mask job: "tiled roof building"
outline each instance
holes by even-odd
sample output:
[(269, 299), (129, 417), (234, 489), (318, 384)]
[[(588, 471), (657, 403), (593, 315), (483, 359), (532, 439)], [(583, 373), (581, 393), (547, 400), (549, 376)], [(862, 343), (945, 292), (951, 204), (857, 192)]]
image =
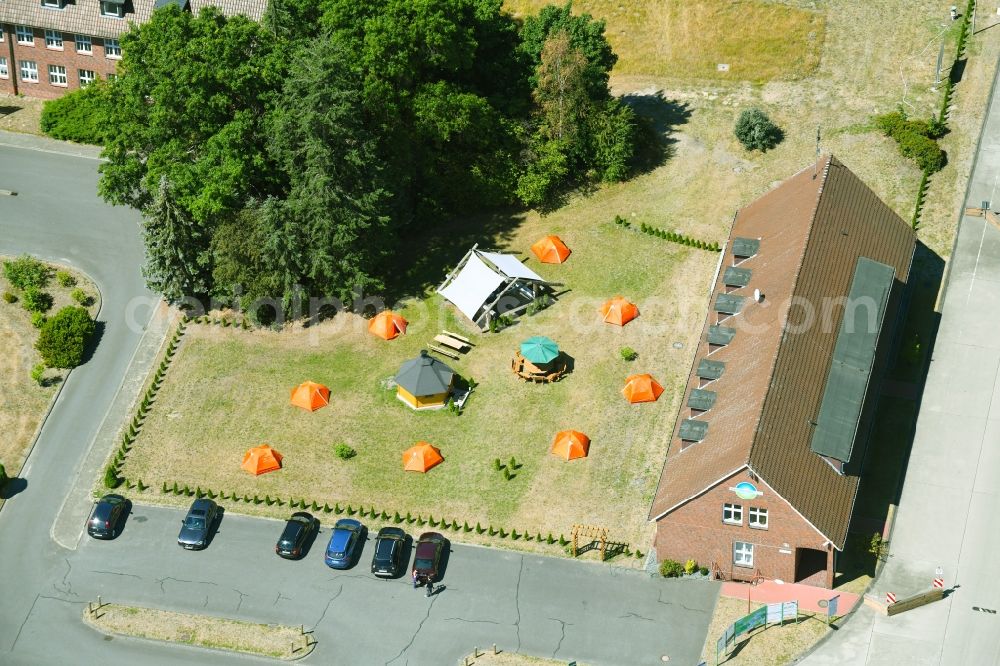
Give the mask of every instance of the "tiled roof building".
[(0, 91), (40, 98), (54, 98), (98, 79), (113, 77), (121, 54), (119, 38), (128, 28), (130, 23), (142, 24), (148, 21), (156, 8), (169, 4), (177, 4), (196, 13), (206, 6), (217, 6), (227, 17), (240, 14), (259, 21), (267, 5), (266, 0), (0, 0)]
[(713, 286), (708, 315), (649, 517), (657, 522), (656, 552), (661, 559), (697, 560), (721, 577), (746, 580), (756, 576), (832, 586), (835, 551), (843, 550), (857, 490), (874, 397), (892, 337), (901, 293), (908, 277), (916, 240), (913, 230), (832, 155), (788, 179), (738, 213)]

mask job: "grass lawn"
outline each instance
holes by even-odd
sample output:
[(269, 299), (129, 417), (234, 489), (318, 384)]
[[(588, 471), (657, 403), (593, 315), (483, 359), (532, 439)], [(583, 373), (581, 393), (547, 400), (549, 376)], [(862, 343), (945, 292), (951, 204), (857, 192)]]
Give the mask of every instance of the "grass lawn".
[(33, 134), (41, 134), (39, 123), (44, 100), (36, 99), (4, 93), (0, 93), (0, 130)]
[[(798, 622), (787, 622), (781, 626), (773, 625), (755, 630), (738, 638), (736, 647), (731, 649), (728, 658), (724, 654), (719, 654), (719, 663), (734, 666), (781, 666), (790, 662), (829, 631), (825, 617), (813, 616), (808, 613), (801, 613)], [(717, 642), (730, 624), (747, 614), (746, 600), (719, 597), (708, 632), (701, 659), (708, 664), (715, 664)], [(759, 608), (764, 604), (752, 603), (751, 610)]]
[[(21, 293), (7, 282), (0, 267), (0, 294), (11, 292), (20, 298), (13, 304), (0, 300), (0, 378), (0, 431), (0, 464), (4, 465), (8, 476), (15, 477), (21, 467), (41, 421), (65, 372), (48, 369), (43, 377), (44, 385), (40, 385), (31, 378), (31, 369), (42, 361), (34, 346), (38, 331), (31, 324), (31, 314), (24, 308), (20, 299)], [(53, 314), (63, 307), (76, 304), (69, 296), (72, 289), (79, 287), (96, 299), (100, 294), (84, 275), (66, 268), (53, 266), (53, 270), (65, 270), (75, 277), (76, 287), (60, 287), (54, 277), (44, 291), (52, 295), (54, 304), (49, 314)], [(96, 314), (100, 304), (95, 302), (89, 309), (92, 315)], [(12, 257), (0, 256), (0, 266)]]

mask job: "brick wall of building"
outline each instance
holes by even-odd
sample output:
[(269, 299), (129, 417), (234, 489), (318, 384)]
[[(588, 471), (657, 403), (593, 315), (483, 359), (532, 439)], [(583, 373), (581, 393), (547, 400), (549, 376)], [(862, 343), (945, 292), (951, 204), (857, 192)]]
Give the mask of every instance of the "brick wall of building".
[[(16, 29), (14, 25), (2, 25), (3, 40), (0, 44), (0, 57), (7, 58), (8, 78), (0, 78), (0, 91), (13, 94), (15, 90), (13, 77), (17, 77), (17, 92), (26, 96), (47, 99), (55, 98), (80, 87), (80, 70), (92, 71), (96, 79), (105, 79), (116, 72), (116, 66), (119, 59), (107, 57), (104, 40), (98, 37), (91, 37), (91, 53), (80, 53), (77, 49), (77, 35), (62, 33), (62, 49), (47, 47), (44, 29), (33, 28), (34, 45), (21, 44), (17, 42)], [(21, 61), (36, 62), (38, 82), (30, 82), (21, 77)], [(66, 67), (66, 85), (50, 83), (49, 65)]]
[[(758, 571), (766, 578), (795, 582), (797, 548), (810, 548), (826, 552), (826, 570), (799, 582), (829, 587), (833, 584), (833, 547), (825, 544), (826, 540), (787, 503), (759, 478), (751, 478), (748, 470), (742, 470), (657, 521), (656, 550), (659, 559), (672, 559), (681, 562), (691, 559), (710, 569), (716, 564), (728, 580), (750, 580)], [(738, 567), (733, 565), (733, 546), (738, 541), (754, 544), (752, 568)], [(752, 501), (739, 498), (731, 488), (742, 481), (749, 481), (764, 493)], [(748, 524), (750, 507), (765, 508), (768, 513), (768, 529), (751, 528)], [(742, 526), (723, 523), (723, 508), (725, 503), (742, 505)]]

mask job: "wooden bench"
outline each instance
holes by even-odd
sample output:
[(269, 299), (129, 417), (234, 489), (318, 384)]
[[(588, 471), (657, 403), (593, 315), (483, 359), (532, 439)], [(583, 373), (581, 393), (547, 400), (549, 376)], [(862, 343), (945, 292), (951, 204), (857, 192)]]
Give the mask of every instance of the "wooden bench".
[(432, 345), (428, 345), (429, 350), (439, 354), (450, 358), (455, 360), (459, 360), (459, 355), (452, 352)]
[(470, 346), (474, 346), (469, 339), (463, 336), (454, 333), (447, 330), (443, 330), (443, 334), (460, 341)]
[(438, 335), (434, 337), (434, 341), (444, 346), (459, 352), (464, 352), (470, 345), (446, 335)]

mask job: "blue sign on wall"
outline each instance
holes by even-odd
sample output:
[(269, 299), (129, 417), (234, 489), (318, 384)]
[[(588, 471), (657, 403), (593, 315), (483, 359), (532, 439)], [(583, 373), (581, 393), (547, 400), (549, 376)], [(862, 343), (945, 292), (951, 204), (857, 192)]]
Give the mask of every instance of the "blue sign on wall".
[(760, 491), (759, 491), (754, 484), (746, 481), (738, 483), (735, 487), (729, 488), (740, 498), (746, 500), (752, 500), (764, 494)]

